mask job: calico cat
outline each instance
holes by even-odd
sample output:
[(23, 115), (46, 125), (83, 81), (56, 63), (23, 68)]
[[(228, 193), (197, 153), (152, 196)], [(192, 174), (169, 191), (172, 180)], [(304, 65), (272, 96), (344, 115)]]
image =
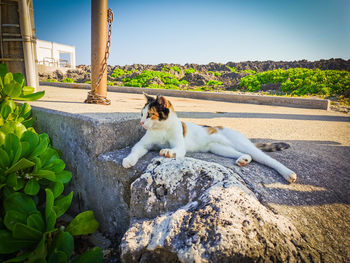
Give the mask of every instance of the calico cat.
[(222, 156), (236, 159), (237, 166), (245, 166), (253, 160), (270, 167), (274, 169), (282, 175), (287, 181), (291, 183), (295, 182), (297, 177), (296, 173), (289, 169), (279, 162), (267, 155), (261, 150), (272, 151), (285, 149), (290, 146), (284, 143), (264, 144), (254, 144), (242, 134), (234, 130), (220, 126), (213, 127), (207, 126), (202, 126), (188, 122), (183, 122), (178, 118), (172, 105), (169, 100), (162, 96), (153, 97), (145, 94), (147, 101), (142, 110), (140, 123), (147, 131), (140, 141), (136, 143), (127, 157), (123, 159), (122, 164), (124, 168), (129, 168), (135, 165), (139, 159), (151, 149), (156, 147), (161, 149), (159, 155), (169, 158), (183, 158), (187, 152), (210, 152)]

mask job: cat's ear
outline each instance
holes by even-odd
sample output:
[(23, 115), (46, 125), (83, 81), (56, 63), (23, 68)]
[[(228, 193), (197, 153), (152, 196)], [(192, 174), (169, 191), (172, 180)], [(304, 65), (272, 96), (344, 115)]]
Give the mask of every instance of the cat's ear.
[(157, 96), (157, 100), (158, 104), (159, 104), (166, 108), (170, 108), (171, 104), (165, 97), (161, 96)]
[(147, 100), (147, 104), (148, 103), (155, 101), (155, 99), (156, 98), (152, 97), (144, 92), (143, 93), (143, 94)]

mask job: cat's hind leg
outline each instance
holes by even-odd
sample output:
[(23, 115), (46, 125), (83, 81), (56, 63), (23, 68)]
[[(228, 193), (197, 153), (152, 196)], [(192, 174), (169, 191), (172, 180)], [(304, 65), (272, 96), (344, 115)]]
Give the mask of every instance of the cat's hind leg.
[(244, 166), (250, 163), (252, 159), (252, 158), (249, 154), (245, 154), (235, 150), (233, 147), (228, 146), (216, 143), (211, 143), (210, 146), (209, 150), (210, 152), (220, 156), (232, 158), (237, 159), (235, 163), (239, 166)]
[(253, 158), (253, 160), (270, 167), (274, 169), (280, 173), (289, 183), (293, 183), (296, 181), (297, 177), (296, 173), (285, 166), (279, 162), (263, 152), (252, 145), (247, 150), (247, 151)]

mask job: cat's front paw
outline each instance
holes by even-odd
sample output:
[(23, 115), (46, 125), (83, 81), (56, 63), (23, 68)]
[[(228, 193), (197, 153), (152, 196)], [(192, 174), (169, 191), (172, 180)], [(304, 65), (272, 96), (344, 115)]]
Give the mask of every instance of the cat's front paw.
[(125, 168), (129, 168), (133, 166), (137, 163), (137, 160), (136, 159), (131, 157), (132, 156), (127, 156), (129, 157), (124, 158), (122, 162), (122, 166)]
[(175, 151), (171, 149), (163, 149), (160, 151), (160, 155), (165, 157), (168, 158), (176, 158), (177, 155)]
[(251, 155), (245, 154), (241, 156), (236, 160), (236, 163), (237, 165), (242, 167), (243, 166), (247, 165), (248, 164), (252, 161), (252, 157), (250, 156)]

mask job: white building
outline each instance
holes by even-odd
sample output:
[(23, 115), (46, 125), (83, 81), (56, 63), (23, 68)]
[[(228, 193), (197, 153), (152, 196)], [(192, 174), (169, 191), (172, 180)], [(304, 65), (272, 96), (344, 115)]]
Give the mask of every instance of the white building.
[(36, 45), (37, 61), (38, 67), (42, 67), (40, 66), (43, 65), (47, 67), (58, 68), (76, 68), (75, 53), (75, 46), (66, 45), (49, 41), (46, 41), (37, 39)]

